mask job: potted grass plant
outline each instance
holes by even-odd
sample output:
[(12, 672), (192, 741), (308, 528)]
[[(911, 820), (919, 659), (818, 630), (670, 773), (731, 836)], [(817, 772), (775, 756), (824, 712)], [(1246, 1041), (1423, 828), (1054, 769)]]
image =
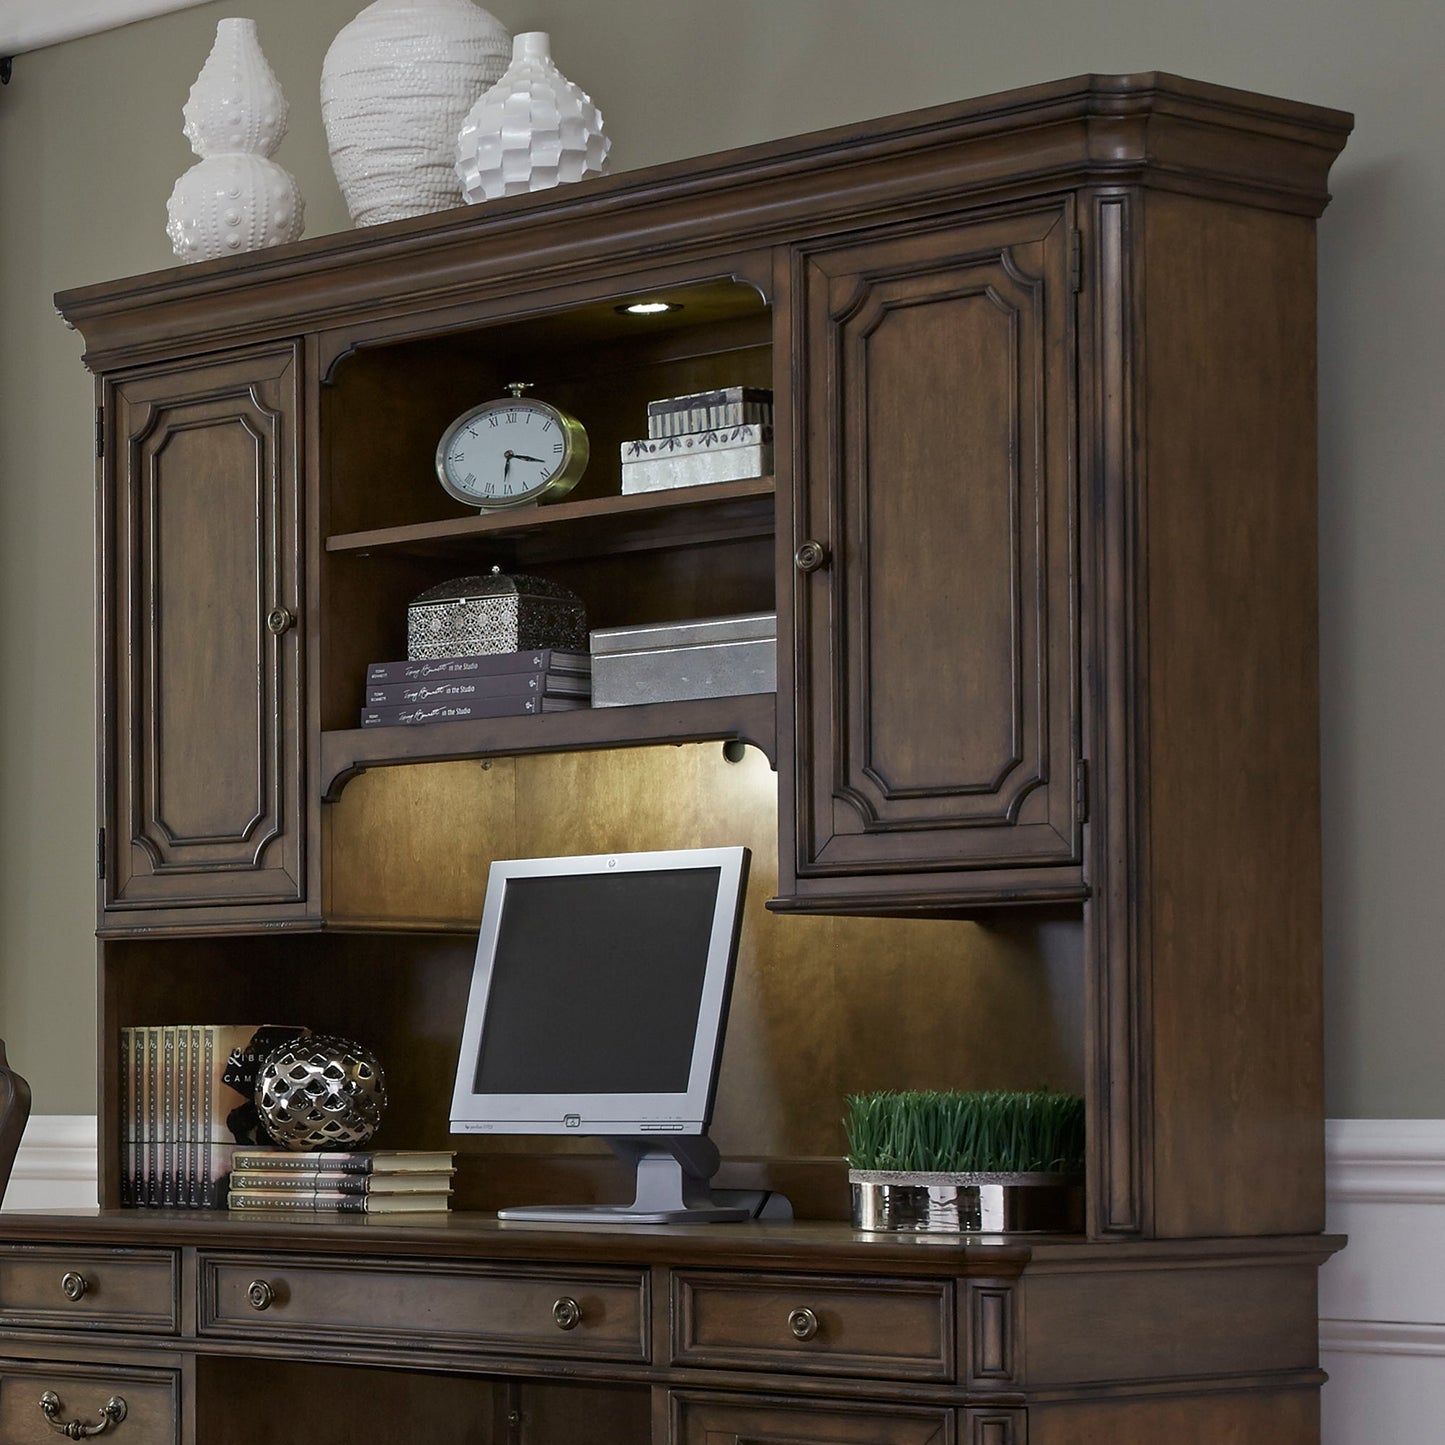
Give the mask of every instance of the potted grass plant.
[(848, 1096), (845, 1120), (854, 1225), (860, 1229), (922, 1232), (1071, 1232), (1082, 1228), (1084, 1157), (1084, 1100), (1075, 1095), (1040, 1090), (1023, 1092), (897, 1091)]

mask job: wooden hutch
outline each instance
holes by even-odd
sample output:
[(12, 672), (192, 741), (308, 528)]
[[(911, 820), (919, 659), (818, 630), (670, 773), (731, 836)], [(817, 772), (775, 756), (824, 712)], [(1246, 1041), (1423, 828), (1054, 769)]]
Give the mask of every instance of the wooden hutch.
[[(25, 1445), (80, 1426), (140, 1445), (244, 1445), (299, 1439), (799, 1445), (1304, 1445), (1319, 1438), (1315, 1273), (1339, 1241), (1324, 1238), (1316, 632), (1315, 227), (1347, 115), (1153, 74), (1081, 78), (62, 294), (98, 382), (100, 1210), (0, 1217), (0, 1436)], [(498, 1225), (499, 1203), (611, 1197), (621, 1179), (601, 1153), (463, 1140), (455, 1210), (443, 1223), (119, 1209), (118, 1031), (154, 1021), (295, 1021), (367, 1041), (386, 1063), (392, 1096), (379, 1147), (451, 1147), (446, 1109), (489, 858), (742, 841), (754, 849), (754, 877), (714, 1133), (731, 1183), (776, 1183), (794, 1198), (796, 1223), (636, 1230)], [(362, 731), (363, 664), (404, 655), (406, 602), (429, 585), (497, 563), (567, 583), (599, 626), (777, 610), (777, 694)], [(845, 1093), (877, 1087), (1028, 1087), (1075, 1087), (1088, 1098), (1087, 1232), (1079, 1236), (868, 1237), (850, 1230), (840, 1122)], [(521, 515), (464, 514), (433, 477), (436, 442), (452, 417), (521, 376), (587, 424), (595, 461), (571, 497)], [(657, 494), (619, 495), (618, 443), (641, 433), (646, 400), (734, 382), (775, 390), (776, 476)], [(643, 322), (619, 309), (642, 297), (681, 307)]]

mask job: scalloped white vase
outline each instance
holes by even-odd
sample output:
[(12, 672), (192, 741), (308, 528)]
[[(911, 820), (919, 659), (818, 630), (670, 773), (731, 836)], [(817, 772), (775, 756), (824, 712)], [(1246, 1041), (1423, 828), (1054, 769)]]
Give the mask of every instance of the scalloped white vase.
[(468, 0), (374, 0), (335, 36), (322, 67), (321, 103), (332, 166), (354, 224), (366, 226), (455, 207), (463, 200), (453, 165), (456, 131), (476, 98), (504, 73), (511, 47), (509, 32), (493, 15)]
[(184, 132), (200, 160), (177, 180), (167, 204), (167, 232), (176, 255), (188, 263), (260, 249), (298, 239), (304, 228), (304, 203), (294, 178), (270, 157), (286, 134), (289, 107), (260, 46), (254, 19), (225, 18), (218, 23), (215, 43), (183, 106)]
[(604, 132), (602, 114), (587, 94), (561, 74), (551, 58), (547, 32), (526, 32), (515, 36), (512, 63), (496, 84), (477, 100), (462, 125), (456, 141), (456, 172), (468, 204), (545, 189), (606, 171), (611, 142)]

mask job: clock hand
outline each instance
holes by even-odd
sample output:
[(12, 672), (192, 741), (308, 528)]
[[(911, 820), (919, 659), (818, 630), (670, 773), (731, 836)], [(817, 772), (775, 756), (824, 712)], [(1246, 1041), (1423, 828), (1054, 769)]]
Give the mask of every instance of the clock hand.
[(508, 453), (508, 456), (517, 460), (536, 463), (544, 465), (549, 465), (543, 459), (519, 453)]

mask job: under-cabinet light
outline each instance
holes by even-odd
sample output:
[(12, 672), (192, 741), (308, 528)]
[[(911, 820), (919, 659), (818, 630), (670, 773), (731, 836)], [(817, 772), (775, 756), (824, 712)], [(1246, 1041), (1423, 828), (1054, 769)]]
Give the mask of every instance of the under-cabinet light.
[(619, 305), (616, 309), (620, 312), (627, 314), (641, 316), (653, 316), (682, 309), (681, 304), (657, 300), (651, 301), (640, 301)]

